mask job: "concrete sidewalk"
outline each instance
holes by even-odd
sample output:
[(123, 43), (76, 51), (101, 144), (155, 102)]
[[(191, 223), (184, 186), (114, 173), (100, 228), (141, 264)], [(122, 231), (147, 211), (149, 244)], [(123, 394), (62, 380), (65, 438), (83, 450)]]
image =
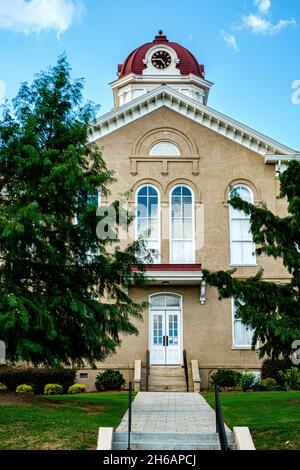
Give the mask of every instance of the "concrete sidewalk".
[[(137, 433), (199, 433), (203, 434), (216, 432), (215, 413), (202, 396), (196, 393), (180, 393), (140, 392), (134, 400), (132, 407), (132, 432)], [(128, 429), (128, 412), (126, 412), (116, 432), (126, 432)], [(226, 432), (231, 433), (230, 429), (226, 426)]]

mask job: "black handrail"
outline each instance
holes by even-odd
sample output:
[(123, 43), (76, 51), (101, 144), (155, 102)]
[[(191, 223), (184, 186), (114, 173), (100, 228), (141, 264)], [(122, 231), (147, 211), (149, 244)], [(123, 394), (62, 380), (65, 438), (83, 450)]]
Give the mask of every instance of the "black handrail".
[(147, 350), (146, 357), (146, 390), (148, 393), (149, 383), (150, 366), (150, 352), (151, 351)]
[(131, 449), (131, 436), (132, 418), (132, 382), (129, 382), (128, 401), (128, 446), (127, 450), (130, 451)]
[(184, 369), (185, 371), (186, 384), (187, 392), (189, 392), (189, 387), (188, 370), (187, 353), (185, 349), (183, 352)]
[(215, 401), (216, 423), (216, 432), (218, 432), (221, 449), (223, 451), (228, 451), (231, 449), (228, 445), (227, 435), (225, 430), (225, 426), (223, 416), (222, 408), (220, 400), (219, 389), (217, 384), (215, 384)]

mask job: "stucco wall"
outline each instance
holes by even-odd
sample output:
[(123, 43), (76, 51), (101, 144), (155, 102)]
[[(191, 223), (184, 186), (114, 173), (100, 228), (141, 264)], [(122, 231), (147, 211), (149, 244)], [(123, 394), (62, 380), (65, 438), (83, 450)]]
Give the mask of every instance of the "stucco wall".
[[(255, 202), (258, 206), (263, 200), (273, 212), (282, 215), (286, 211), (285, 201), (276, 200), (279, 188), (275, 176), (274, 166), (265, 164), (262, 156), (241, 146), (166, 108), (162, 108), (100, 139), (97, 143), (103, 150), (103, 154), (109, 168), (114, 169), (117, 182), (111, 188), (110, 200), (116, 200), (120, 194), (133, 190), (130, 202), (132, 209), (134, 202), (134, 192), (139, 185), (148, 182), (156, 185), (161, 192), (162, 212), (162, 263), (169, 263), (169, 241), (168, 212), (170, 188), (178, 183), (185, 183), (191, 186), (195, 194), (196, 218), (196, 263), (202, 263), (204, 269), (217, 270), (228, 270), (230, 265), (229, 221), (227, 198), (229, 186), (236, 182), (248, 184), (253, 190)], [(199, 286), (150, 286), (144, 289), (132, 288), (130, 292), (134, 299), (141, 302), (147, 300), (150, 293), (175, 292), (183, 296), (183, 346), (187, 351), (189, 360), (198, 359), (203, 382), (207, 382), (208, 373), (213, 369), (224, 367), (247, 369), (259, 369), (260, 363), (255, 352), (247, 350), (236, 350), (232, 348), (232, 317), (230, 300), (219, 302), (216, 290), (208, 287), (206, 305), (201, 306), (199, 302)], [(109, 358), (101, 367), (133, 367), (135, 358), (145, 360), (148, 347), (148, 310), (144, 310), (144, 323), (138, 323), (139, 337), (124, 337), (121, 349), (116, 355)], [(240, 279), (254, 275), (259, 267), (263, 267), (265, 279), (272, 280), (281, 280), (288, 279), (288, 275), (281, 263), (261, 256), (257, 261), (258, 267), (239, 267), (236, 274)], [(175, 158), (159, 158), (148, 161), (147, 150), (158, 139), (172, 139), (182, 150), (182, 156)], [(129, 243), (134, 237), (134, 224), (131, 225)]]

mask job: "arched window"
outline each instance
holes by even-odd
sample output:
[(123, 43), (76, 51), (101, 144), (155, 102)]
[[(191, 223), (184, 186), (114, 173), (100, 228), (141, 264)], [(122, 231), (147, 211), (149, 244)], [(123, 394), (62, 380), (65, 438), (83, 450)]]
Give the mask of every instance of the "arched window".
[(178, 147), (173, 143), (168, 141), (162, 141), (155, 143), (151, 148), (149, 154), (151, 156), (180, 156), (180, 151)]
[(194, 196), (192, 191), (188, 186), (182, 185), (178, 185), (172, 189), (170, 197), (170, 261), (174, 264), (178, 263), (182, 264), (195, 263), (195, 245), (194, 200)]
[(136, 197), (137, 216), (136, 217), (136, 238), (143, 238), (148, 249), (153, 249), (157, 251), (157, 254), (154, 259), (154, 263), (160, 263), (160, 197), (159, 192), (153, 185), (144, 185), (137, 190)]
[(150, 296), (150, 304), (151, 310), (152, 310), (159, 309), (157, 310), (175, 308), (180, 309), (181, 307), (181, 296), (177, 294), (155, 294)]
[[(255, 265), (256, 263), (255, 245), (253, 242), (253, 237), (251, 231), (250, 216), (245, 213), (230, 206), (230, 224), (231, 246), (231, 265)], [(230, 198), (238, 196), (245, 201), (253, 204), (253, 193), (251, 189), (244, 185), (240, 184), (233, 187), (230, 193)]]

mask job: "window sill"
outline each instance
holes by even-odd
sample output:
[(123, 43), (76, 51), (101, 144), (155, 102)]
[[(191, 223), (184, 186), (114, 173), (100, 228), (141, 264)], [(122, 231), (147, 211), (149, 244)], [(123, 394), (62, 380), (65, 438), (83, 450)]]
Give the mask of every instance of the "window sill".
[(230, 350), (247, 350), (252, 351), (252, 347), (250, 346), (234, 346), (230, 348), (232, 349)]
[(241, 264), (237, 265), (233, 264), (229, 264), (229, 267), (238, 268), (257, 268), (258, 266), (258, 264), (254, 264), (250, 265), (251, 264), (243, 265)]

